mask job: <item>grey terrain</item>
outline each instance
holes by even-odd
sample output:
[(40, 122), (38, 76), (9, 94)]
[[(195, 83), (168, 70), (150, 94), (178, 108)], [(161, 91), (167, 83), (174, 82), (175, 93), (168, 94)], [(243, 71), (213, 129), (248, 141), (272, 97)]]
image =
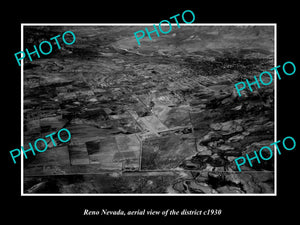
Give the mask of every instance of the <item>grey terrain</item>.
[(72, 133), (71, 141), (53, 147), (50, 140), (47, 151), (24, 159), (24, 193), (71, 193), (75, 194), (90, 193), (125, 193), (223, 194), (274, 193), (274, 160), (263, 161), (259, 164), (253, 160), (253, 168), (246, 164), (241, 167), (241, 173), (237, 169), (234, 159), (274, 142), (274, 85), (265, 86), (252, 92), (244, 90), (242, 98), (237, 95), (234, 84), (246, 79), (253, 80), (253, 76), (274, 67), (274, 26), (188, 26), (174, 27), (170, 33), (149, 39), (145, 37), (139, 47), (133, 34), (146, 26), (126, 26), (24, 26), (24, 45), (29, 49), (43, 41), (69, 30), (76, 34), (76, 42), (72, 45), (64, 45), (60, 39), (62, 50), (54, 46), (51, 54), (25, 61), (24, 70), (24, 144), (26, 149), (28, 143), (65, 127)]

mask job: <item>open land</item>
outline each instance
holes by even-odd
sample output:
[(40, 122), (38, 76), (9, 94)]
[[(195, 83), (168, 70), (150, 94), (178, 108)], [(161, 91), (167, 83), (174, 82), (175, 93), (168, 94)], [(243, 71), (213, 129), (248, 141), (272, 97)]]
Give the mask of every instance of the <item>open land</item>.
[(69, 143), (61, 143), (56, 147), (49, 145), (48, 150), (24, 160), (24, 193), (193, 193), (206, 194), (235, 193), (239, 194), (254, 193), (274, 193), (274, 160), (263, 161), (259, 164), (253, 160), (253, 167), (242, 166), (242, 173), (237, 170), (234, 159), (274, 142), (274, 84), (251, 91), (243, 91), (243, 98), (237, 95), (234, 84), (245, 79), (253, 80), (253, 76), (274, 67), (274, 28), (270, 26), (183, 26), (179, 29), (174, 28), (168, 35), (162, 35), (151, 40), (144, 38), (139, 47), (133, 33), (145, 27), (127, 26), (24, 26), (24, 40), (25, 48), (32, 49), (32, 45), (69, 30), (76, 34), (76, 42), (69, 46), (61, 44), (62, 49), (58, 50), (54, 45), (52, 54), (31, 61), (25, 61), (24, 70), (24, 145), (46, 135), (65, 127), (71, 132), (72, 137)]

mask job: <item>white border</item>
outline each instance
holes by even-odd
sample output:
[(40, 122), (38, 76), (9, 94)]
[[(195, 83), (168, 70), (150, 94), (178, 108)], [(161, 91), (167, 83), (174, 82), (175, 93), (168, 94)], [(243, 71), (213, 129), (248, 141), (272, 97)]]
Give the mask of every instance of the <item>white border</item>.
[[(274, 193), (259, 193), (251, 194), (253, 193), (237, 194), (154, 194), (156, 193), (150, 194), (112, 194), (108, 193), (98, 194), (69, 194), (63, 193), (59, 194), (55, 193), (51, 194), (32, 194), (24, 193), (24, 173), (23, 169), (24, 163), (24, 157), (21, 157), (21, 196), (166, 196), (179, 196), (183, 197), (188, 196), (249, 196), (277, 196), (277, 151), (273, 151), (275, 152), (274, 157), (275, 162), (274, 163), (275, 170), (274, 183)], [(21, 51), (25, 50), (24, 49), (23, 37), (24, 31), (24, 26), (152, 26), (153, 23), (92, 23), (21, 23)], [(193, 23), (191, 24), (180, 24), (180, 26), (274, 26), (274, 67), (278, 66), (277, 65), (277, 23)], [(21, 146), (24, 146), (23, 141), (24, 130), (23, 121), (23, 103), (24, 91), (23, 82), (24, 78), (23, 74), (24, 70), (24, 64), (22, 59), (21, 64)], [(274, 141), (277, 142), (277, 76), (275, 76), (275, 70), (274, 73), (274, 77), (276, 77), (274, 87), (275, 91), (274, 112)], [(167, 26), (167, 24), (160, 24), (163, 26)], [(170, 23), (173, 25), (178, 25), (175, 23)]]
[[(274, 84), (274, 105), (274, 142), (278, 141), (277, 140), (277, 77), (274, 69), (274, 75), (275, 79)], [(274, 29), (274, 67), (278, 66), (277, 65), (277, 24), (275, 24)], [(277, 196), (277, 153), (274, 146), (274, 152), (275, 152), (274, 157), (274, 166), (276, 169), (275, 168), (274, 187), (274, 195)]]
[[(23, 139), (24, 135), (24, 112), (23, 110), (24, 106), (23, 102), (24, 96), (24, 83), (23, 85), (24, 77), (24, 73), (23, 75), (24, 70), (23, 66), (24, 66), (23, 60), (21, 60), (21, 146), (24, 146), (24, 142), (23, 144), (24, 138)], [(24, 165), (23, 164), (24, 157), (21, 157), (21, 196), (24, 195), (24, 183), (23, 174), (24, 176), (23, 169)], [(21, 25), (21, 50), (22, 52), (24, 48), (23, 39), (23, 25)]]

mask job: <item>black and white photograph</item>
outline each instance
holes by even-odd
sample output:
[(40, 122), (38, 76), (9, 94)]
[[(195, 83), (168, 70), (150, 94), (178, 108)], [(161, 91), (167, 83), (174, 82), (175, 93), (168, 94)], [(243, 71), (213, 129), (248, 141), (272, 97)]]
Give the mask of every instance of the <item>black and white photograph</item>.
[[(47, 144), (39, 141), (38, 149), (48, 148), (32, 157), (32, 152), (27, 152), (28, 159), (24, 160), (24, 194), (46, 193), (75, 194), (236, 194), (274, 194), (276, 186), (275, 181), (274, 158), (267, 161), (252, 159), (252, 165), (245, 164), (238, 171), (235, 159), (248, 153), (249, 157), (257, 150), (274, 142), (274, 106), (275, 96), (274, 83), (258, 88), (259, 84), (252, 84), (252, 89), (243, 90), (240, 97), (234, 84), (245, 80), (254, 81), (253, 76), (274, 67), (275, 24), (240, 24), (210, 25), (192, 24), (177, 26), (172, 24), (170, 33), (158, 36), (155, 32), (150, 33), (152, 41), (147, 36), (138, 43), (133, 34), (139, 30), (154, 30), (153, 25), (87, 25), (83, 26), (31, 25), (23, 24), (24, 49), (32, 49), (44, 40), (48, 40), (71, 30), (64, 37), (52, 42), (52, 54), (38, 58), (36, 53), (31, 55), (32, 61), (25, 57), (23, 82), (24, 88), (23, 105), (24, 143), (33, 143), (37, 139), (56, 132), (52, 137), (54, 142), (46, 138)], [(68, 129), (71, 135), (70, 141), (66, 143), (58, 141), (57, 131), (63, 128)], [(49, 45), (39, 45), (43, 52), (49, 52)], [(161, 26), (166, 31), (171, 26)], [(264, 152), (266, 159), (270, 153)]]
[(2, 121), (1, 156), (2, 220), (13, 223), (18, 219), (24, 224), (136, 224), (197, 224), (201, 225), (246, 223), (273, 224), (279, 221), (297, 221), (298, 208), (298, 191), (299, 153), (297, 147), (298, 123), (298, 38), (297, 31), (299, 16), (296, 3), (286, 2), (264, 4), (260, 1), (242, 2), (198, 2), (194, 4), (183, 2), (75, 2), (66, 1), (32, 2), (8, 2), (2, 13), (2, 82), (1, 117)]

